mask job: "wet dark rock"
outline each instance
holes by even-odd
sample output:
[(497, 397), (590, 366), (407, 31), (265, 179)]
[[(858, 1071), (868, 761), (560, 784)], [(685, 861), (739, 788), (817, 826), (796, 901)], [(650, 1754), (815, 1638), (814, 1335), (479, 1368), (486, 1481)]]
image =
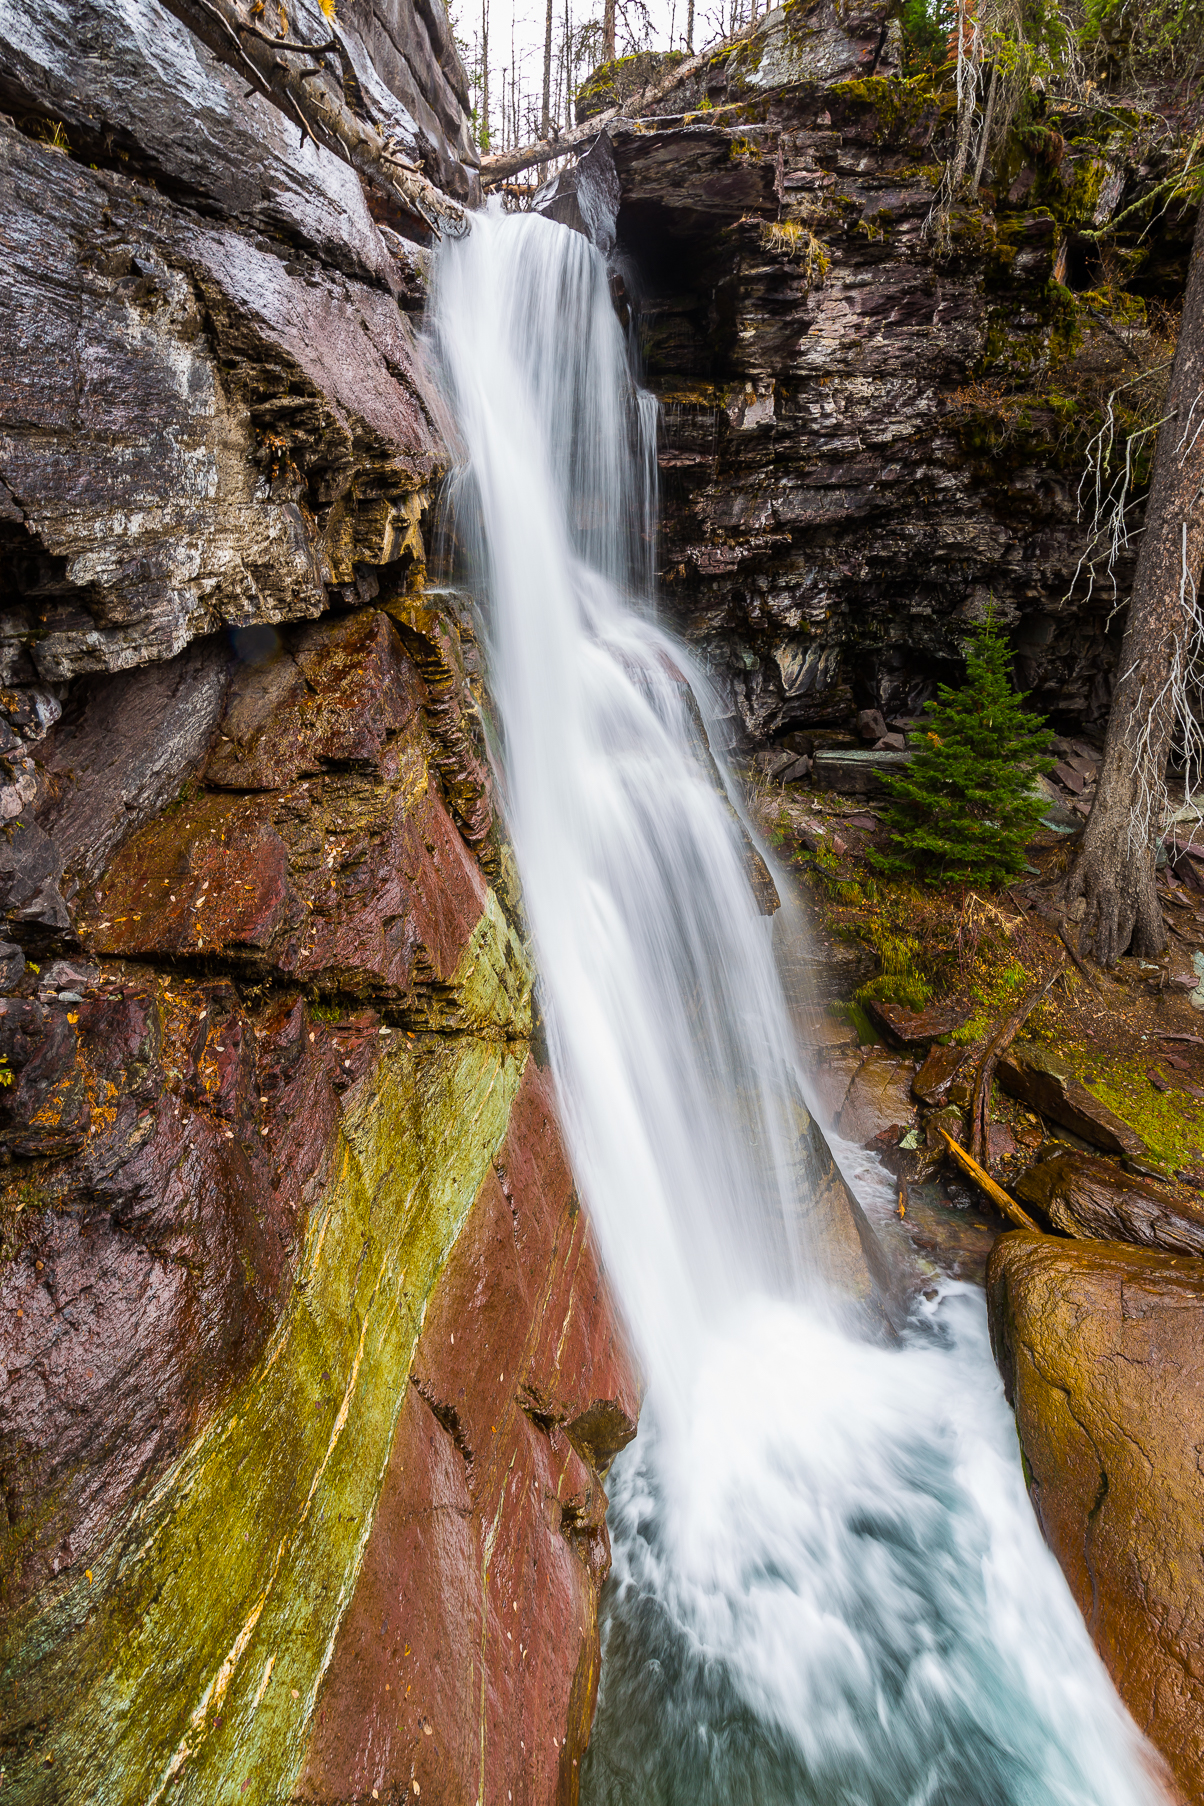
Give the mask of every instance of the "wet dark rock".
[(835, 791), (842, 794), (871, 796), (885, 794), (885, 787), (880, 781), (881, 774), (897, 772), (905, 768), (911, 755), (899, 750), (865, 751), (823, 750), (817, 748), (812, 765), (812, 778), (817, 789)]
[(227, 643), (210, 637), (169, 662), (83, 681), (73, 694), (69, 708), (41, 753), (56, 792), (38, 812), (39, 823), (55, 841), (67, 875), (82, 885), (96, 880), (114, 849), (176, 795), (185, 779), (203, 763), (221, 717), (232, 660)]
[(1015, 1194), (1023, 1201), (1039, 1207), (1054, 1227), (1073, 1237), (1123, 1241), (1176, 1253), (1204, 1256), (1204, 1203), (1148, 1178), (1128, 1173), (1116, 1163), (1069, 1149), (1053, 1149), (1024, 1172), (1014, 1183)]
[[(1018, 679), (1039, 711), (1102, 727), (1118, 640), (1108, 604), (1075, 582), (1083, 532), (1057, 411), (1039, 398), (1056, 366), (1068, 384), (1122, 356), (1117, 338), (1064, 291), (1050, 286), (1070, 195), (988, 196), (954, 210), (952, 255), (939, 256), (927, 227), (948, 136), (934, 97), (890, 82), (895, 28), (824, 5), (774, 9), (749, 44), (659, 104), (660, 117), (610, 127), (622, 188), (618, 243), (642, 266), (644, 333), (650, 378), (664, 405), (662, 558), (667, 610), (685, 634), (703, 647), (736, 733), (755, 747), (794, 729), (848, 723), (873, 710), (887, 727), (918, 712), (960, 665), (966, 625), (993, 604), (1014, 638)], [(1012, 438), (984, 395), (1013, 383), (1024, 385), (1027, 429)], [(1182, 269), (1182, 226), (1174, 225), (1150, 256), (1160, 269)], [(1064, 294), (1082, 340), (1064, 359), (1064, 319), (1049, 303)], [(1150, 175), (1118, 167), (1116, 193), (1134, 194)], [(1129, 556), (1117, 567), (1122, 593), (1133, 572)]]
[(533, 210), (580, 233), (594, 243), (604, 255), (609, 255), (615, 246), (615, 225), (620, 203), (620, 186), (609, 137), (603, 132), (582, 158), (559, 172), (538, 193), (533, 204)]
[[(864, 1006), (871, 1018), (883, 1028), (891, 1039), (908, 1047), (916, 1047), (930, 1043), (962, 1026), (970, 1013), (964, 1006), (954, 1002), (937, 1002), (917, 1011), (898, 1004), (869, 999)], [(965, 1050), (957, 1049), (957, 1053), (960, 1059), (965, 1057)], [(917, 1096), (924, 1096), (916, 1079)]]
[(972, 1070), (979, 1049), (950, 1044), (932, 1046), (914, 1080), (912, 1088), (914, 1095), (924, 1103), (935, 1105), (947, 1099), (950, 1090), (959, 1078), (964, 1079)]

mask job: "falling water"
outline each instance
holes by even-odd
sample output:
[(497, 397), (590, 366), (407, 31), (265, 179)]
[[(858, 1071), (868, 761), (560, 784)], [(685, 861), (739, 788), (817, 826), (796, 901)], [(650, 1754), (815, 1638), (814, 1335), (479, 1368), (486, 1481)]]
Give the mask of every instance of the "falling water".
[(682, 648), (655, 624), (649, 587), (655, 529), (654, 412), (634, 386), (601, 255), (580, 235), (538, 217), (487, 213), (440, 259), (434, 311), (438, 346), (467, 457), (458, 514), (487, 621), (502, 782), (539, 964), (549, 1047), (575, 1169), (650, 1386), (639, 1438), (612, 1471), (614, 1570), (606, 1604), (602, 1690), (582, 1795), (593, 1806), (777, 1806), (778, 1802), (935, 1806), (1125, 1806), (1161, 1799), (1150, 1756), (1117, 1701), (1025, 1498), (1013, 1432), (986, 1344), (981, 1297), (952, 1287), (894, 1348), (850, 1331), (826, 1295), (823, 1242), (807, 1236), (799, 1107), (806, 1085), (749, 873), (749, 844), (705, 744), (705, 687)]

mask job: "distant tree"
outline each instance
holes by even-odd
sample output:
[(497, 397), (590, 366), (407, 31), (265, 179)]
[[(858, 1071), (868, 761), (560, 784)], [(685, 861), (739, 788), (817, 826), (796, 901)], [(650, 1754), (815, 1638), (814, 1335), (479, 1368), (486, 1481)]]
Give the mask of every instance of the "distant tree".
[(553, 13), (554, 0), (546, 0), (546, 7), (541, 120), (540, 129), (540, 137), (545, 139), (550, 136), (552, 119), (551, 110), (551, 94), (553, 31), (554, 18)]
[(965, 685), (957, 689), (942, 685), (921, 726), (911, 733), (912, 758), (904, 771), (883, 777), (891, 796), (883, 816), (890, 833), (890, 849), (876, 856), (876, 864), (890, 873), (918, 872), (933, 883), (954, 880), (983, 885), (997, 885), (1014, 877), (1025, 864), (1025, 849), (1047, 804), (1034, 794), (1035, 778), (1054, 764), (1046, 755), (1051, 736), (1026, 710), (1011, 681), (1011, 651), (990, 614), (967, 650)]

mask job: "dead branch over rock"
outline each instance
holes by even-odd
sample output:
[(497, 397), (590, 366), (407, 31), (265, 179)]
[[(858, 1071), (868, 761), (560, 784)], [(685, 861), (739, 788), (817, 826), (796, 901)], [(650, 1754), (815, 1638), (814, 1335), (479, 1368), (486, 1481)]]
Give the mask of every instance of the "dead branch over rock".
[(595, 139), (609, 122), (621, 117), (632, 117), (653, 106), (709, 63), (725, 57), (751, 33), (747, 31), (722, 41), (691, 59), (677, 65), (666, 75), (629, 97), (627, 101), (598, 113), (588, 120), (553, 138), (533, 141), (519, 147), (484, 157), (481, 163), (482, 181), (488, 185), (495, 185), (524, 169), (552, 161)]
[(1016, 1225), (1036, 1232), (1037, 1226), (1024, 1210), (991, 1177), (969, 1153), (957, 1143), (945, 1128), (941, 1127), (940, 1133), (947, 1145), (948, 1152), (989, 1199)]
[(986, 1159), (988, 1106), (991, 1085), (999, 1058), (1008, 1049), (1026, 1020), (1044, 997), (1064, 967), (1065, 955), (1056, 960), (1053, 968), (1046, 978), (1030, 988), (1015, 1008), (1004, 1020), (988, 1041), (977, 1071), (970, 1107), (970, 1152), (980, 1164)]
[(301, 132), (349, 163), (365, 181), (423, 223), (435, 235), (459, 235), (467, 229), (464, 210), (400, 154), (391, 137), (347, 101), (348, 92), (367, 104), (346, 39), (337, 21), (332, 21), (328, 37), (316, 43), (272, 33), (253, 20), (237, 0), (165, 0), (170, 10), (210, 46), (215, 55), (245, 76), (256, 90), (295, 120)]

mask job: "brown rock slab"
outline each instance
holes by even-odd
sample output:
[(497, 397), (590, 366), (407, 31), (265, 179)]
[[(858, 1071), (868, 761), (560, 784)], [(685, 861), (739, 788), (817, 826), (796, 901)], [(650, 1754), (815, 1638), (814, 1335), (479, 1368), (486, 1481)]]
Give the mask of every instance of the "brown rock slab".
[[(408, 622), (399, 628), (381, 611), (365, 610), (288, 632), (272, 657), (238, 672), (206, 775), (213, 788), (180, 798), (122, 847), (97, 887), (80, 900), (80, 935), (89, 950), (106, 958), (206, 960), (218, 955), (254, 972), (402, 1002), (415, 1022), (449, 1022), (450, 984), (487, 907), (488, 882), (500, 855), (482, 844), (492, 828), (491, 793), (462, 721), (465, 677), (450, 670), (455, 632), (423, 609), (424, 637)], [(431, 681), (421, 675), (402, 643), (406, 633), (427, 653)]]
[(993, 1346), (1016, 1417), (1034, 1507), (1119, 1692), (1136, 1722), (1166, 1758), (1184, 1794), (1193, 1801), (1204, 1797), (1204, 1679), (1198, 1655), (1204, 1643), (1204, 1587), (1200, 1454), (1204, 1433), (1204, 1261), (1109, 1242), (1060, 1240), (1016, 1230), (999, 1237), (988, 1264), (987, 1286)]
[(945, 1101), (951, 1087), (960, 1076), (971, 1071), (978, 1051), (974, 1048), (939, 1044), (932, 1047), (912, 1082), (912, 1093), (924, 1103), (937, 1104)]
[(1130, 1174), (1113, 1162), (1065, 1148), (1031, 1165), (1015, 1182), (1015, 1192), (1023, 1201), (1039, 1206), (1056, 1228), (1073, 1237), (1122, 1241), (1204, 1258), (1204, 1202), (1145, 1177)]
[(961, 1027), (968, 1020), (969, 1010), (955, 1002), (935, 1003), (918, 1012), (901, 1005), (870, 999), (865, 1006), (868, 1014), (895, 1041), (907, 1047), (921, 1046)]
[(849, 795), (870, 796), (884, 794), (884, 787), (880, 781), (881, 775), (901, 772), (910, 760), (911, 753), (899, 750), (860, 750), (854, 751), (817, 749), (813, 759), (812, 778), (815, 788)]
[(388, 740), (412, 723), (424, 696), (422, 683), (386, 614), (366, 610), (333, 622), (325, 620), (301, 631), (291, 652), (282, 647), (261, 665), (245, 665), (237, 674), (218, 743), (206, 769), (206, 781), (217, 787), (246, 791), (283, 789), (296, 780), (344, 764), (380, 771)]
[(812, 1064), (809, 1074), (812, 1092), (816, 1105), (824, 1120), (830, 1124), (838, 1120), (851, 1084), (861, 1065), (861, 1054), (855, 1046), (847, 1049), (834, 1050)]
[(844, 1052), (857, 1048), (857, 1034), (852, 1025), (825, 1009), (801, 1008), (795, 1012), (794, 1018), (799, 1037), (805, 1048), (821, 1059), (837, 1051)]
[(1067, 1061), (1038, 1044), (1017, 1042), (1001, 1058), (995, 1072), (1001, 1087), (1033, 1109), (1107, 1153), (1125, 1156), (1149, 1170), (1153, 1158), (1136, 1132), (1095, 1097), (1075, 1075)]

